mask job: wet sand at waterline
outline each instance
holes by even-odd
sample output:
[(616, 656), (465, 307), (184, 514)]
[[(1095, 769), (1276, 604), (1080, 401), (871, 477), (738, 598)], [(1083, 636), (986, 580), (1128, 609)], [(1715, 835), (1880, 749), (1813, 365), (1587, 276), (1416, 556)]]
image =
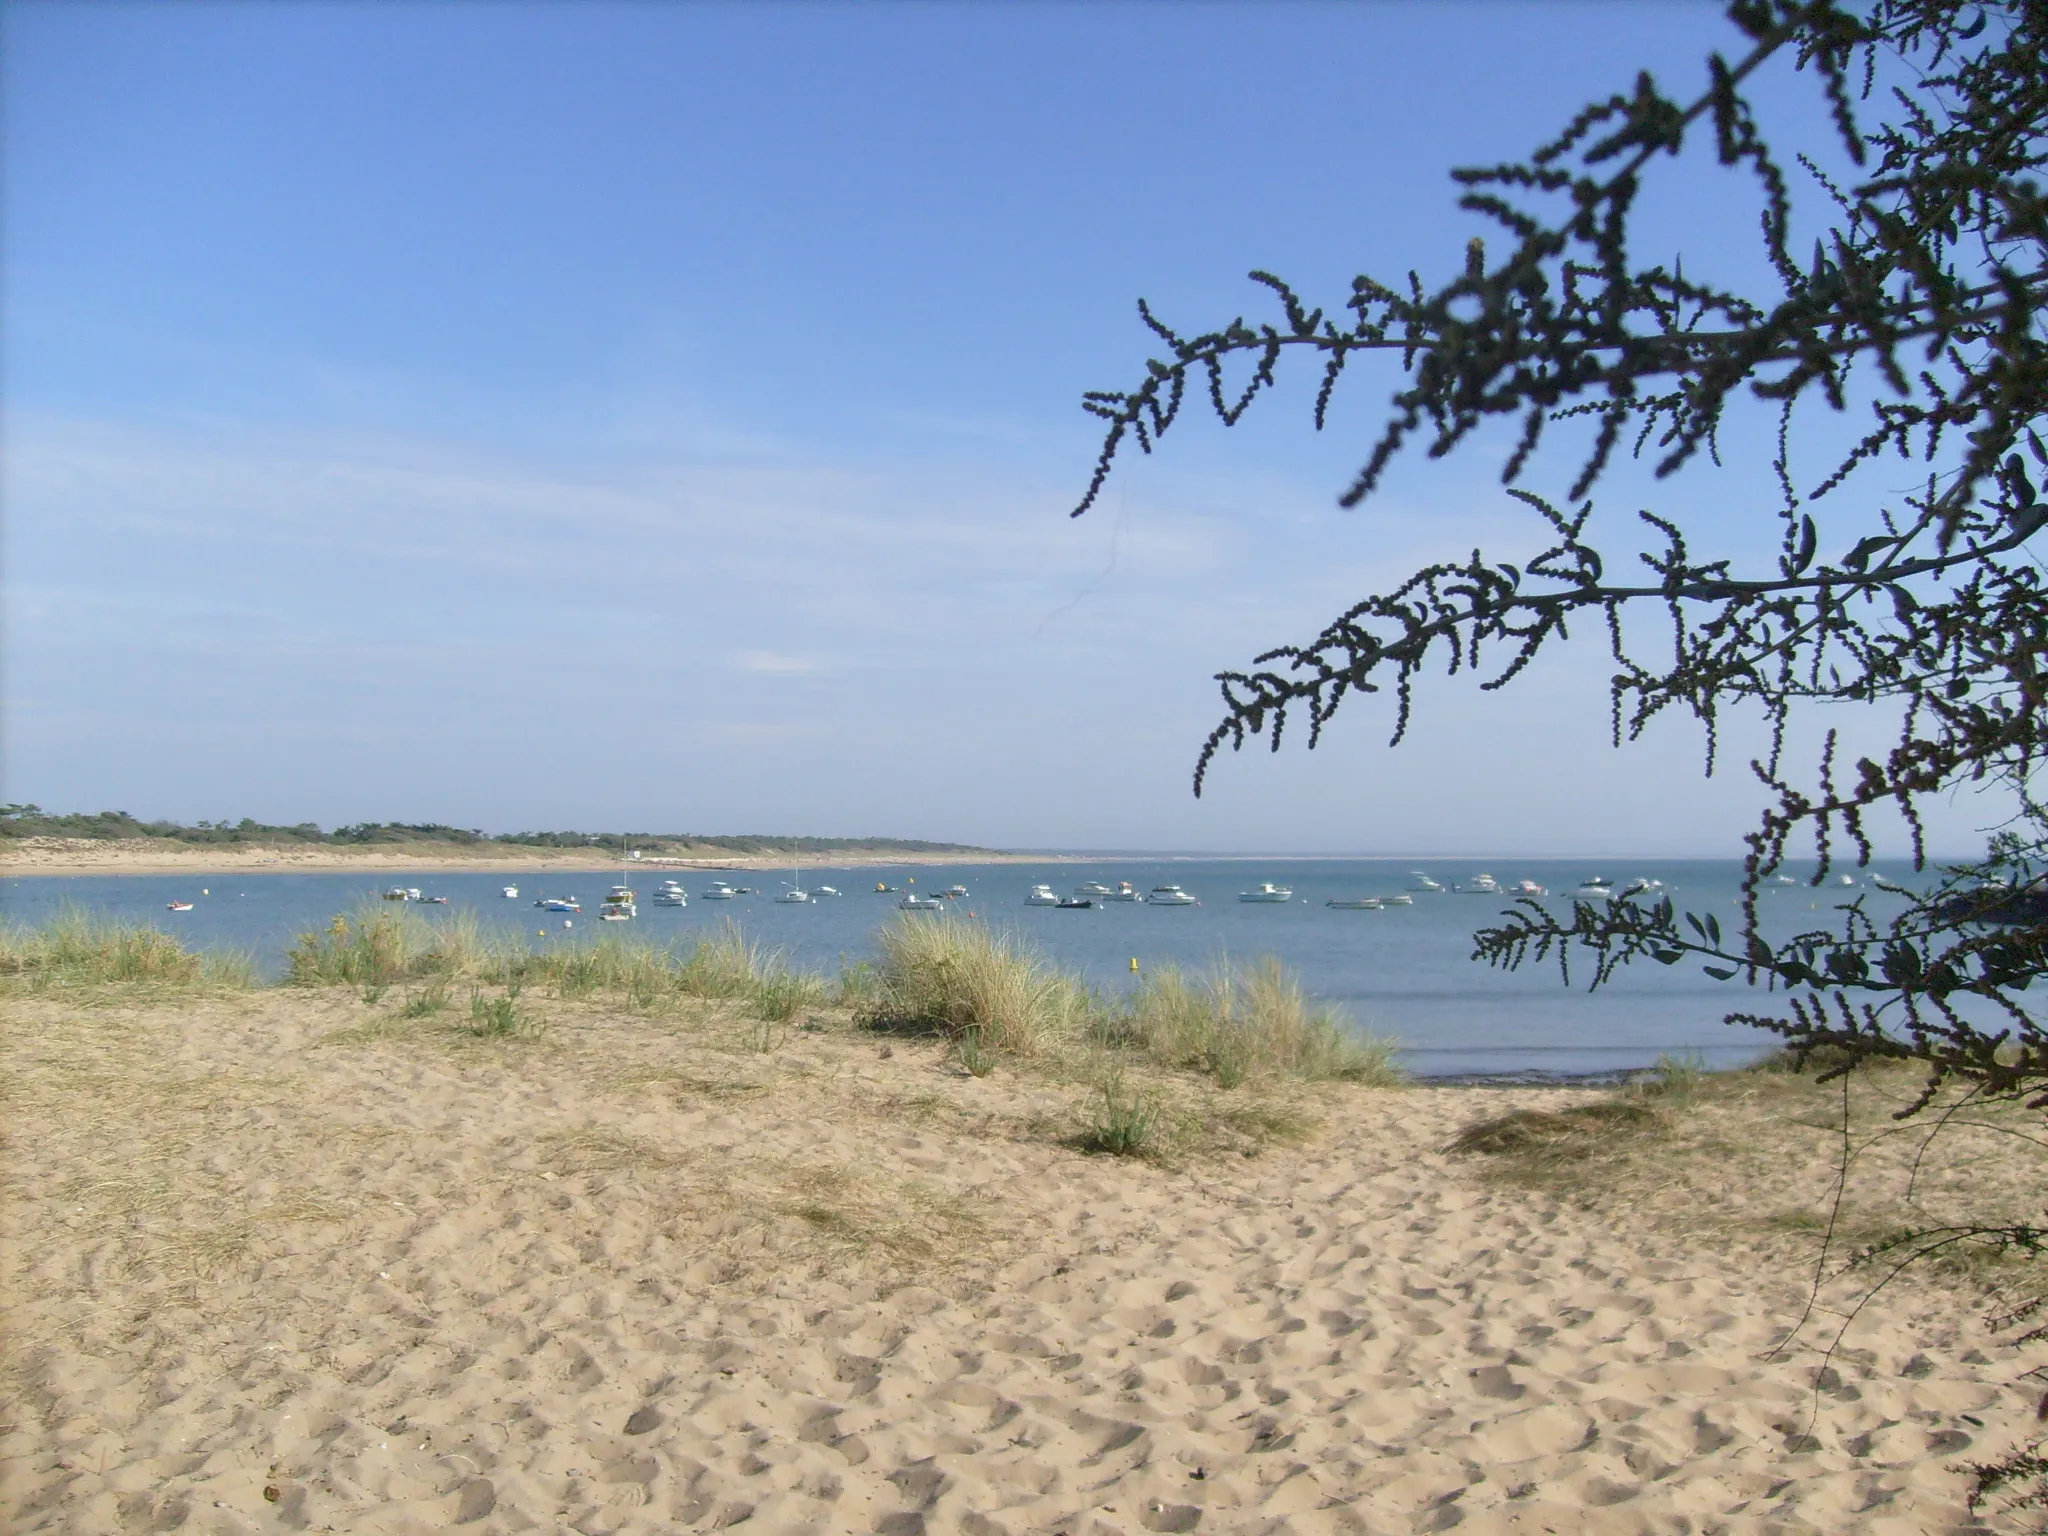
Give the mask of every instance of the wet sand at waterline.
[[(838, 1016), (790, 1029), (707, 1003), (659, 1015), (535, 998), (545, 1034), (484, 1040), (340, 990), (163, 999), (50, 992), (10, 996), (6, 1040), (8, 1422), (0, 1443), (6, 1524), (16, 1532), (674, 1532), (1343, 1532), (1934, 1531), (1964, 1528), (1962, 1460), (1995, 1454), (2033, 1414), (2019, 1359), (1980, 1329), (1983, 1296), (1952, 1277), (1909, 1275), (1867, 1306), (1821, 1370), (1855, 1283), (1831, 1286), (1802, 1334), (1774, 1354), (1803, 1308), (1804, 1227), (1827, 1199), (1829, 1093), (1787, 1087), (1694, 1110), (1668, 1169), (1618, 1163), (1608, 1199), (1505, 1183), (1480, 1160), (1443, 1151), (1464, 1126), (1517, 1107), (1560, 1108), (1589, 1094), (1154, 1082), (1177, 1139), (1154, 1161), (1084, 1154), (1069, 1141), (1095, 1090), (1080, 1068), (1005, 1064), (977, 1079), (937, 1043), (856, 1033)], [(1959, 1142), (1958, 1162), (1926, 1170), (1923, 1199), (1985, 1195), (1984, 1149)]]

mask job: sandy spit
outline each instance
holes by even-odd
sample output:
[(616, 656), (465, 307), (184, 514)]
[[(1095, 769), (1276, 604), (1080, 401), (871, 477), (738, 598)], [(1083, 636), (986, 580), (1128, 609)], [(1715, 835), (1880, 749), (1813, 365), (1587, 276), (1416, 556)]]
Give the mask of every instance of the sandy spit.
[[(1910, 1281), (1880, 1295), (1822, 1370), (1832, 1325), (1783, 1344), (1805, 1292), (1764, 1248), (1706, 1224), (1691, 1232), (1492, 1185), (1439, 1149), (1472, 1118), (1558, 1097), (1486, 1090), (1331, 1090), (1286, 1101), (1320, 1128), (1300, 1146), (1213, 1142), (1166, 1166), (1085, 1156), (1063, 1144), (1087, 1085), (1008, 1070), (970, 1079), (934, 1048), (825, 1028), (772, 1029), (728, 1013), (647, 1017), (540, 999), (544, 1037), (481, 1042), (349, 996), (267, 993), (176, 1006), (15, 996), (5, 1034), (9, 1421), (0, 1432), (3, 1523), (14, 1532), (670, 1533), (679, 1531), (960, 1533), (1319, 1532), (1923, 1532), (1965, 1529), (1958, 1464), (2031, 1408), (2015, 1362), (1950, 1295)], [(1189, 1090), (1195, 1107), (1227, 1115), (1248, 1102)]]
[[(112, 840), (33, 838), (0, 842), (0, 873), (43, 876), (100, 874), (121, 875), (252, 872), (483, 872), (513, 874), (553, 871), (602, 871), (620, 868), (616, 852), (544, 849), (511, 845), (459, 846), (445, 850), (404, 845), (359, 850), (299, 845), (221, 847), (173, 843), (157, 839)], [(1064, 856), (993, 852), (927, 853), (846, 853), (805, 855), (805, 868), (1064, 862)], [(702, 857), (633, 861), (638, 868), (758, 869), (791, 867), (788, 855), (732, 857), (709, 852)]]

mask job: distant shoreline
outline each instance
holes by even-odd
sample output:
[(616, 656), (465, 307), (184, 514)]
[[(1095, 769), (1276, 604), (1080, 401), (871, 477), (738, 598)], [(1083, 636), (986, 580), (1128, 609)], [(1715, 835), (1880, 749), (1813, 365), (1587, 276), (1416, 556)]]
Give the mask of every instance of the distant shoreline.
[[(151, 839), (112, 840), (32, 838), (0, 844), (0, 874), (19, 876), (196, 874), (215, 873), (338, 873), (393, 874), (414, 869), (446, 873), (618, 870), (619, 854), (598, 849), (553, 849), (520, 844), (449, 845), (409, 844), (343, 849), (327, 845), (260, 845), (192, 846)], [(658, 855), (631, 861), (634, 867), (692, 869), (841, 868), (879, 866), (1073, 862), (1075, 855), (1018, 854), (996, 850), (933, 851), (876, 849), (791, 853)]]

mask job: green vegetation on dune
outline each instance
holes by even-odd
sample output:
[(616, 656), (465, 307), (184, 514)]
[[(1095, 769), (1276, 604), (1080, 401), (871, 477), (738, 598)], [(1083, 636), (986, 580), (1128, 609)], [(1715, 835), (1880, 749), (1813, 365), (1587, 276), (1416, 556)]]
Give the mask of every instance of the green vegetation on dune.
[(162, 988), (244, 989), (254, 985), (254, 965), (245, 954), (194, 953), (173, 936), (150, 926), (109, 921), (68, 906), (50, 923), (37, 929), (13, 925), (0, 929), (0, 978), (38, 989), (54, 986), (130, 984)]
[(66, 838), (106, 841), (154, 839), (201, 846), (294, 844), (346, 848), (390, 845), (618, 850), (624, 843), (644, 852), (686, 854), (696, 852), (735, 856), (855, 853), (972, 853), (993, 851), (956, 843), (877, 837), (836, 838), (763, 834), (723, 835), (681, 833), (530, 831), (497, 834), (436, 823), (359, 823), (326, 830), (311, 822), (288, 825), (264, 824), (251, 819), (185, 824), (164, 820), (143, 820), (121, 810), (90, 813), (50, 813), (33, 804), (0, 804), (0, 838)]

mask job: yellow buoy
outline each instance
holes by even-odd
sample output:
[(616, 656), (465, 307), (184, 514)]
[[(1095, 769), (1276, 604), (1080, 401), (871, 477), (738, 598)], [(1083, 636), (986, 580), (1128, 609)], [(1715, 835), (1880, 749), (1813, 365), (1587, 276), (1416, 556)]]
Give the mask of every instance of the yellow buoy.
[(1139, 961), (1136, 957), (1132, 957), (1130, 961), (1130, 971), (1136, 974), (1140, 969)]

